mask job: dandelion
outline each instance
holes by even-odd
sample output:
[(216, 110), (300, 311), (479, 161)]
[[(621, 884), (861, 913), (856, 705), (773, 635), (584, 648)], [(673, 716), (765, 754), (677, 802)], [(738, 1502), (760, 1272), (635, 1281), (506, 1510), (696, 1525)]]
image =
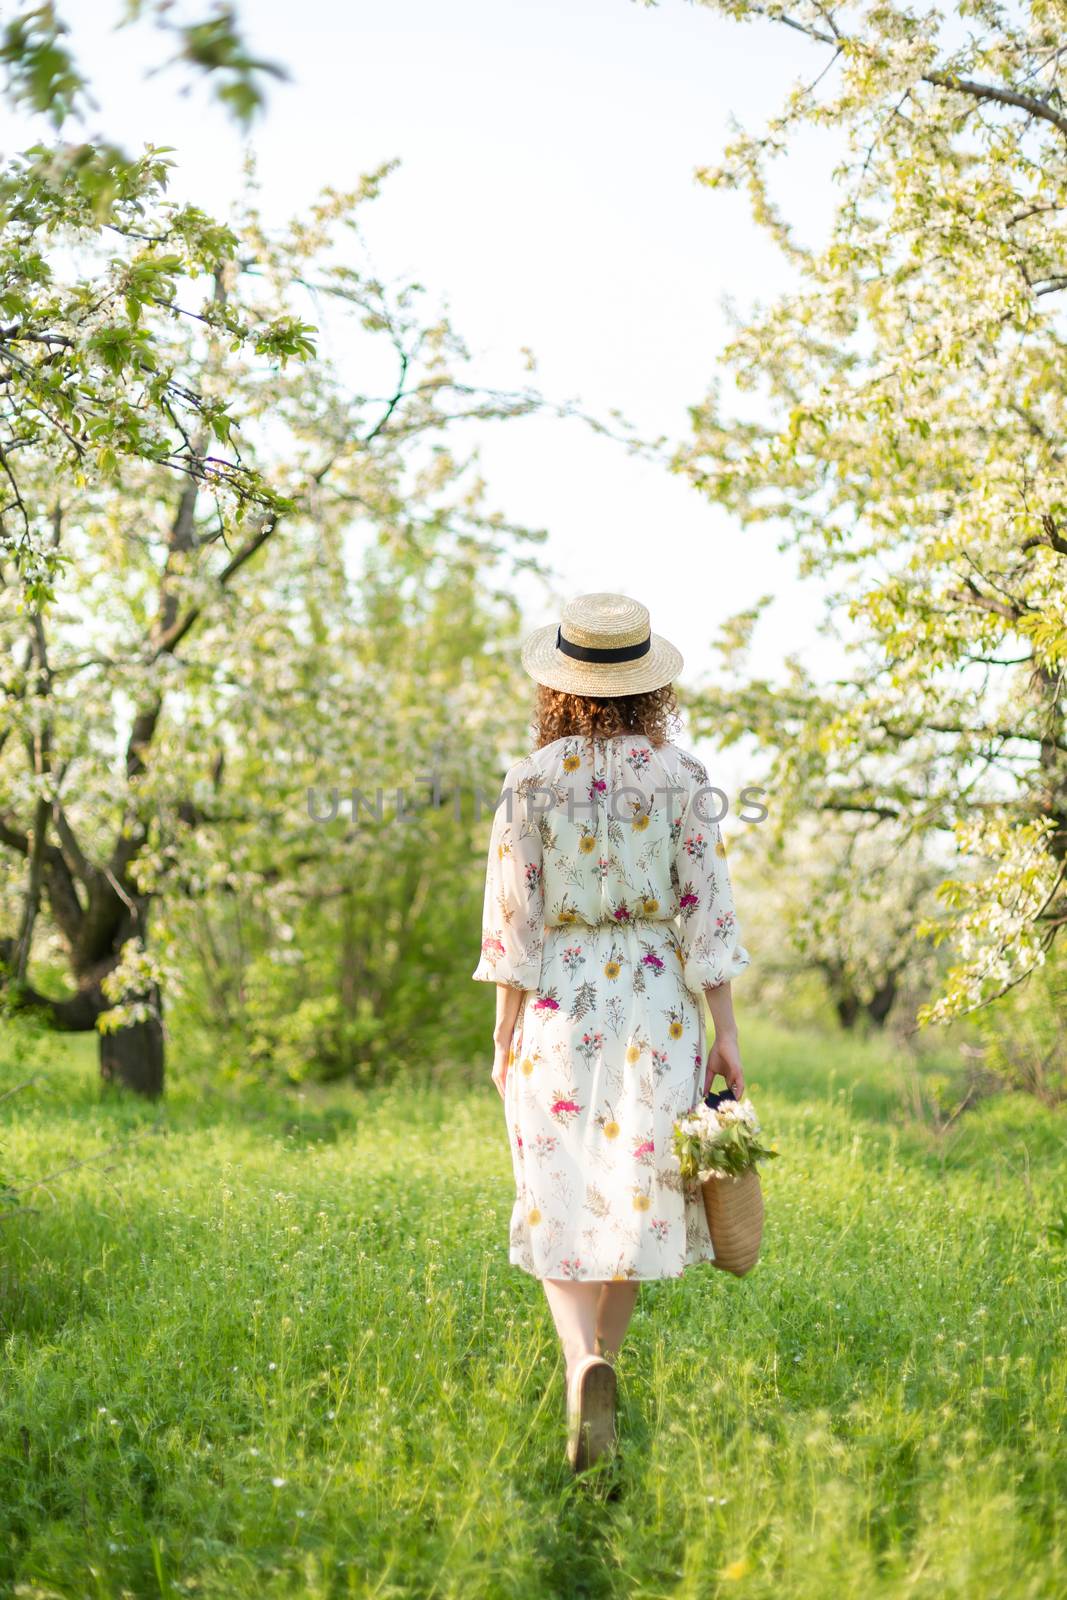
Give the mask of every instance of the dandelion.
[(745, 1577), (751, 1570), (751, 1565), (747, 1557), (741, 1557), (728, 1564), (722, 1571), (720, 1575), (724, 1581), (737, 1581)]
[(271, 1479), (272, 1486), (278, 1489), (285, 1487), (287, 1483), (287, 1480), (280, 1476), (276, 1476)]

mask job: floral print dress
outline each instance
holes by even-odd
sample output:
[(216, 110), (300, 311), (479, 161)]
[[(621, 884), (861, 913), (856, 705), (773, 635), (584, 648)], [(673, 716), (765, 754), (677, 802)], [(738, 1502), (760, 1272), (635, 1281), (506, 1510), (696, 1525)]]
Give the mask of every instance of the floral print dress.
[(505, 1114), (516, 1186), (508, 1252), (512, 1263), (539, 1278), (647, 1280), (678, 1276), (689, 1264), (715, 1259), (698, 1184), (683, 1181), (672, 1148), (672, 1123), (699, 1100), (705, 1053), (702, 989), (731, 980), (750, 963), (739, 934), (716, 804), (703, 764), (673, 744), (654, 746), (644, 734), (589, 740), (569, 736), (545, 746), (509, 768), (492, 825), (485, 890), (481, 959), (472, 977), (524, 990), (505, 1086)]

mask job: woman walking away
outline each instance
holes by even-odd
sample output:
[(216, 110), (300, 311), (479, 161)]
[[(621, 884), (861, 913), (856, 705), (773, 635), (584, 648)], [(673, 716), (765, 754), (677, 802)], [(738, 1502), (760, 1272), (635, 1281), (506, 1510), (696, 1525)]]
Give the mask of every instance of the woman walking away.
[[(568, 1460), (580, 1472), (615, 1445), (615, 1357), (621, 1347), (642, 1281), (679, 1276), (689, 1265), (715, 1259), (698, 1184), (682, 1180), (671, 1142), (673, 1121), (693, 1107), (719, 1072), (740, 1098), (744, 1087), (730, 983), (750, 962), (740, 940), (716, 808), (704, 766), (667, 737), (677, 712), (672, 684), (682, 664), (678, 650), (650, 631), (646, 607), (620, 594), (591, 594), (569, 602), (559, 625), (535, 631), (523, 647), (523, 666), (537, 682), (537, 749), (508, 768), (490, 840), (480, 961), (473, 978), (497, 984), (493, 1080), (502, 1095), (517, 1191), (510, 1228), (509, 1261), (542, 1281), (567, 1364)], [(716, 1034), (706, 1059), (702, 995), (707, 999)]]

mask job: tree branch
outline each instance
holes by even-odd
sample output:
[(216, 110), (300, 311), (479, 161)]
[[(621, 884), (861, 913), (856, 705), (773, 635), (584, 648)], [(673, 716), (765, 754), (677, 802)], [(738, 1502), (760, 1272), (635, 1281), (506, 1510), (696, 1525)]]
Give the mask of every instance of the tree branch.
[(902, 811), (873, 803), (858, 801), (851, 801), (843, 798), (832, 800), (827, 799), (819, 803), (819, 809), (828, 812), (844, 812), (875, 815), (881, 819), (899, 821), (906, 814)]
[(1058, 112), (1045, 100), (1038, 96), (1023, 94), (1013, 90), (956, 77), (947, 71), (923, 74), (923, 81), (940, 88), (968, 95), (977, 99), (1011, 106), (1023, 110), (1029, 115), (1049, 123), (1067, 137), (1067, 116)]
[(983, 594), (971, 578), (965, 578), (964, 583), (964, 590), (947, 590), (947, 598), (955, 603), (969, 606), (994, 613), (1014, 622), (1019, 621), (1029, 607), (1019, 604), (1012, 604)]
[[(1058, 111), (1043, 97), (959, 77), (945, 70), (922, 74), (922, 81), (942, 89), (966, 95), (976, 99), (1010, 106), (1025, 111), (1028, 115), (1048, 123), (1067, 136), (1067, 115)], [(772, 14), (759, 5), (751, 7), (752, 14), (762, 16), (839, 50), (844, 47), (860, 48), (861, 40), (844, 36), (820, 8), (820, 12), (832, 30), (828, 32), (782, 13)]]
[[(276, 515), (269, 515), (266, 519), (261, 529), (242, 546), (219, 575), (217, 581), (220, 587), (225, 585), (269, 539), (277, 527), (279, 519)], [(151, 660), (155, 661), (164, 654), (172, 652), (195, 624), (204, 609), (201, 605), (192, 608), (157, 637), (155, 650)]]
[[(97, 1017), (106, 1009), (106, 1003), (97, 986), (80, 988), (74, 995), (61, 999), (48, 996), (21, 981), (13, 986), (6, 992), (6, 1003), (15, 1011), (43, 1011), (47, 1016), (50, 1026), (60, 1032), (87, 1032), (95, 1030)], [(4, 939), (0, 944), (0, 963), (11, 965), (14, 941)]]
[(52, 818), (63, 854), (73, 873), (86, 885), (90, 883), (93, 873), (93, 869), (77, 841), (60, 801), (56, 797), (52, 804)]
[(28, 856), (30, 847), (28, 838), (25, 834), (0, 817), (0, 842), (21, 855)]

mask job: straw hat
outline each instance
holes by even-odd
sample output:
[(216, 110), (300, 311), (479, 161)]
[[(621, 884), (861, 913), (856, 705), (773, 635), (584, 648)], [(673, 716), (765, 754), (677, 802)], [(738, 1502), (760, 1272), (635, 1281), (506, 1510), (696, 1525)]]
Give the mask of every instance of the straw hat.
[(522, 648), (522, 664), (530, 677), (550, 688), (602, 698), (639, 694), (665, 686), (676, 678), (684, 662), (680, 652), (664, 638), (651, 633), (648, 608), (636, 601), (618, 593), (595, 593), (575, 597), (564, 606), (560, 624), (540, 628), (530, 635)]

